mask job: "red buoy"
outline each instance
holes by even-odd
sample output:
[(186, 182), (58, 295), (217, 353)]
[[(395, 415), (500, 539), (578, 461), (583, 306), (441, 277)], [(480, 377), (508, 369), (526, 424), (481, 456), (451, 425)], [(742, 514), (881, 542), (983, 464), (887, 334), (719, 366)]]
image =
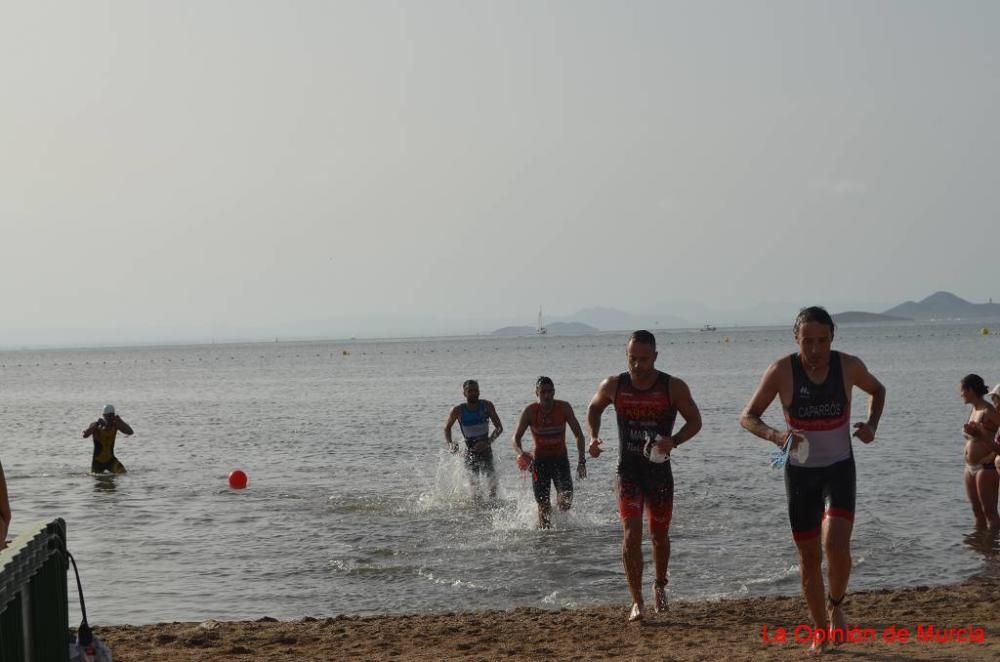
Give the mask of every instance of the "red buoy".
[(245, 472), (239, 469), (236, 469), (229, 474), (228, 481), (231, 488), (236, 489), (242, 489), (247, 486), (248, 478)]

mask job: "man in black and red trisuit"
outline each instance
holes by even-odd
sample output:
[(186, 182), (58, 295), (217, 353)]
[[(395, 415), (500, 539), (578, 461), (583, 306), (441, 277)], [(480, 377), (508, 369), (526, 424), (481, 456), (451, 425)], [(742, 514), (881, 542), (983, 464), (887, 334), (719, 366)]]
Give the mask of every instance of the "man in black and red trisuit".
[[(673, 508), (674, 483), (669, 458), (671, 451), (697, 434), (702, 425), (700, 413), (687, 386), (682, 380), (655, 369), (657, 355), (654, 335), (642, 330), (632, 333), (626, 346), (627, 371), (602, 381), (588, 408), (587, 420), (590, 438), (589, 453), (596, 458), (601, 452), (602, 441), (599, 435), (602, 413), (613, 403), (617, 417), (619, 441), (618, 486), (618, 507), (623, 526), (622, 558), (632, 603), (628, 621), (641, 621), (644, 615), (644, 603), (642, 591), (642, 514), (645, 507), (648, 516), (655, 568), (653, 591), (655, 611), (667, 611), (666, 583), (670, 551), (669, 529)], [(678, 412), (684, 418), (684, 426), (674, 435), (673, 428)], [(649, 458), (654, 451), (667, 455), (667, 461), (657, 463)]]
[[(825, 639), (815, 638), (812, 647), (821, 653), (828, 641), (843, 641), (846, 622), (841, 605), (845, 597), (851, 568), (850, 543), (855, 511), (855, 468), (850, 420), (852, 391), (855, 386), (870, 395), (867, 421), (855, 423), (853, 436), (866, 444), (873, 442), (884, 405), (885, 389), (858, 357), (831, 350), (835, 324), (825, 309), (817, 306), (801, 309), (792, 328), (799, 351), (779, 359), (768, 368), (741, 417), (741, 425), (750, 432), (781, 447), (791, 441), (789, 459), (785, 467), (786, 498), (793, 537), (799, 553), (802, 590), (817, 632), (826, 632)], [(776, 397), (780, 397), (787, 428), (780, 430), (768, 426), (760, 418)], [(824, 605), (824, 583), (821, 566), (825, 549), (829, 591)], [(796, 450), (805, 441), (809, 450), (803, 461)]]

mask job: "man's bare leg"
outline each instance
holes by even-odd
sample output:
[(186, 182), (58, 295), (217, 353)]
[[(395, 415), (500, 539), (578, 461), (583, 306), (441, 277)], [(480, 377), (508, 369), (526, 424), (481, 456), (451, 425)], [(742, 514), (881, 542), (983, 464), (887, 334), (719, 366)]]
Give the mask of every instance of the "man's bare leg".
[(643, 567), (642, 548), (641, 550), (643, 525), (641, 517), (630, 517), (623, 520), (623, 531), (622, 560), (629, 591), (633, 603), (628, 621), (642, 621), (644, 605), (641, 584)]
[(543, 529), (549, 529), (551, 526), (551, 507), (550, 503), (547, 502), (543, 503), (538, 503), (538, 528)]
[(651, 530), (651, 534), (655, 573), (655, 577), (653, 586), (654, 606), (658, 613), (667, 611), (668, 607), (665, 588), (667, 583), (667, 576), (670, 554), (670, 541), (667, 528)]
[(823, 524), (823, 545), (827, 563), (827, 575), (829, 590), (827, 609), (827, 614), (832, 630), (830, 641), (835, 644), (844, 641), (844, 630), (846, 626), (846, 620), (841, 604), (846, 595), (852, 564), (850, 549), (850, 542), (853, 526), (852, 520), (840, 517), (827, 517)]
[[(828, 615), (826, 609), (825, 592), (821, 567), (822, 559), (821, 539), (819, 535), (805, 540), (795, 542), (799, 553), (801, 582), (802, 592), (806, 600), (808, 609), (814, 624), (814, 631), (826, 631), (829, 627)], [(817, 653), (825, 652), (826, 646), (825, 642), (814, 641), (810, 651)]]

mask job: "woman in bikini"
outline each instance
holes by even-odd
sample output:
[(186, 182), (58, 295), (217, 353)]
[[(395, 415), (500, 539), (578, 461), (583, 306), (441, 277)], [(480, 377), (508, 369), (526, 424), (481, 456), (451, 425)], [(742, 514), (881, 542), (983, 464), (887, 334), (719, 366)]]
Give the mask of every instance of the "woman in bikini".
[(974, 374), (969, 374), (960, 381), (960, 394), (964, 402), (973, 408), (963, 430), (966, 440), (964, 450), (966, 466), (964, 479), (968, 497), (973, 510), (977, 528), (1000, 529), (1000, 516), (997, 508), (1000, 474), (995, 463), (997, 455), (993, 440), (1000, 427), (1000, 413), (983, 397), (989, 392), (982, 378)]

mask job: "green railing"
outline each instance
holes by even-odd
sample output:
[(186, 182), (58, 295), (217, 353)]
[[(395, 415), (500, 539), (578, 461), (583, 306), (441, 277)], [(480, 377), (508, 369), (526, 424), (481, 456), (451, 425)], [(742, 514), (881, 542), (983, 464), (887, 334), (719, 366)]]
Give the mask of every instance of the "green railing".
[(48, 523), (38, 521), (16, 538), (8, 548), (0, 552), (0, 662), (68, 662), (69, 652), (67, 643), (68, 617), (66, 534), (65, 522), (61, 518)]

